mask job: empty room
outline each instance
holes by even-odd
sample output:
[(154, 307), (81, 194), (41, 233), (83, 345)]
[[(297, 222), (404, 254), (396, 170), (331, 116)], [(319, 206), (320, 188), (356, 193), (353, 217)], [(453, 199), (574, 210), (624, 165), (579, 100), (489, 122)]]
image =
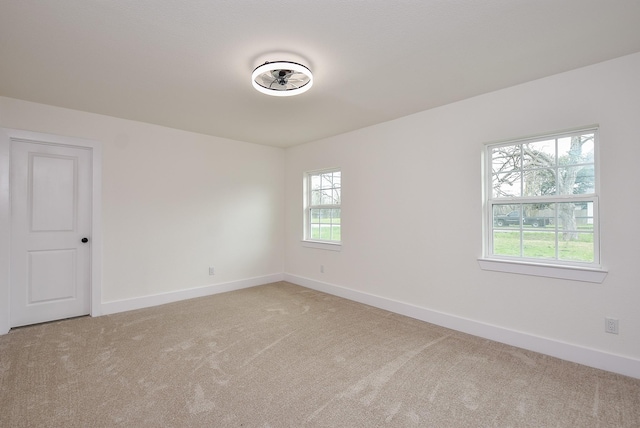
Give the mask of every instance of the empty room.
[(636, 158), (640, 159), (640, 8), (638, 0), (436, 0), (356, 1), (0, 0), (0, 427), (640, 427), (640, 203)]

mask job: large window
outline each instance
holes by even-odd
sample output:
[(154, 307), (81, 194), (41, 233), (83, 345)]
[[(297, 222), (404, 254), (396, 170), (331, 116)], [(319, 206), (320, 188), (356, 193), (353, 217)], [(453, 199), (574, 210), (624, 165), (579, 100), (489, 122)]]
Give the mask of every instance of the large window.
[(341, 171), (336, 169), (329, 170), (310, 172), (306, 174), (305, 221), (305, 240), (338, 244), (341, 243)]
[(486, 145), (486, 181), (485, 200), (487, 224), (485, 238), (485, 258), (533, 262), (546, 264), (591, 267), (599, 267), (598, 204), (598, 186), (596, 162), (597, 144), (597, 129), (585, 129), (579, 131), (505, 143)]

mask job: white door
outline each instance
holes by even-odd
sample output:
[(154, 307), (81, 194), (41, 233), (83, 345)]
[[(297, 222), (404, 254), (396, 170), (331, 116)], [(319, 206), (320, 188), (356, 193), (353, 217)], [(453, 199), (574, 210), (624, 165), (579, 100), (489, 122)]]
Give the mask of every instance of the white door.
[(90, 149), (86, 148), (49, 144), (42, 142), (12, 140), (10, 158), (11, 218), (10, 311), (10, 323), (12, 327), (89, 314), (90, 310), (91, 193), (92, 162)]

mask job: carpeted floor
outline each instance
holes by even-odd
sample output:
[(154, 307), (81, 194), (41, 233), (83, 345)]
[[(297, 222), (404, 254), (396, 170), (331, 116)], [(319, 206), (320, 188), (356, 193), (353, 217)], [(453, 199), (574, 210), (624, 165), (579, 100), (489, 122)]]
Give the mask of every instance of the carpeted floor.
[(329, 295), (283, 282), (99, 318), (80, 318), (16, 329), (0, 338), (0, 427), (197, 427), (640, 427), (640, 380), (597, 370), (456, 332)]

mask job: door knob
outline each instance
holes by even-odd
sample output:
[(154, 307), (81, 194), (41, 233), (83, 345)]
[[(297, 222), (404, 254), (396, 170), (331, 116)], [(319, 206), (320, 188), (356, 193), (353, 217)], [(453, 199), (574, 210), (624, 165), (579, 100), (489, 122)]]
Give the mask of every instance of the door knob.
[(83, 243), (87, 243), (89, 240), (89, 239), (85, 237), (81, 239), (82, 244)]

